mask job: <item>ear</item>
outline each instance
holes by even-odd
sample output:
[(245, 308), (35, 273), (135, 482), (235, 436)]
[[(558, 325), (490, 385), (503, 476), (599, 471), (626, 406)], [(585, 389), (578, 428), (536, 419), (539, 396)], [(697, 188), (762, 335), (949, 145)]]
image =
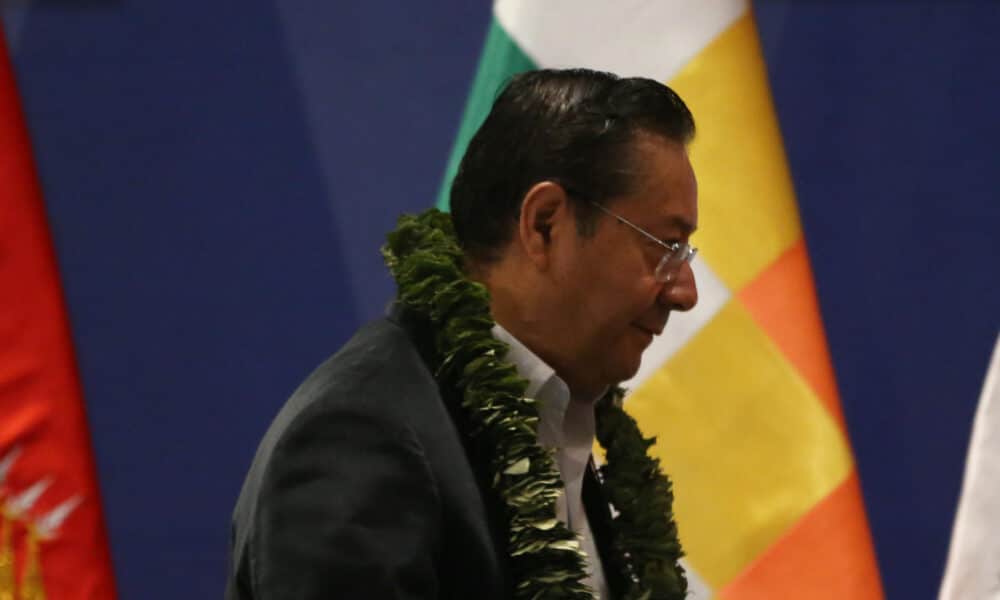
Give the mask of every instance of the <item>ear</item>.
[(572, 222), (573, 216), (569, 204), (569, 199), (564, 189), (554, 182), (544, 181), (536, 184), (528, 190), (522, 201), (518, 228), (519, 240), (527, 257), (540, 268), (546, 268), (550, 260), (553, 236), (561, 234), (567, 222)]

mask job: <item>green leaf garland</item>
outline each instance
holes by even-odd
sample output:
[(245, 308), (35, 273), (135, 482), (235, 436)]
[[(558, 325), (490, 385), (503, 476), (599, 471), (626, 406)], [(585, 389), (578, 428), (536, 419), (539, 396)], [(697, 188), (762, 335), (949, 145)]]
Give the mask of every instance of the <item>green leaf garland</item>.
[[(487, 288), (464, 277), (463, 254), (454, 235), (450, 216), (433, 208), (417, 216), (403, 215), (381, 251), (399, 287), (398, 302), (430, 322), (435, 330), (430, 341), (439, 362), (431, 367), (445, 398), (457, 397), (472, 431), (468, 432), (478, 446), (493, 449), (489, 465), (479, 465), (488, 471), (493, 491), (505, 504), (508, 527), (508, 555), (516, 600), (592, 600), (595, 593), (584, 584), (586, 556), (576, 535), (556, 518), (556, 502), (563, 486), (554, 460), (554, 452), (537, 444), (538, 406), (524, 394), (528, 384), (504, 358), (509, 347), (493, 337)], [(614, 388), (596, 406), (597, 439), (606, 450), (608, 463), (600, 468), (606, 494), (617, 515), (613, 518), (614, 544), (628, 584), (626, 600), (680, 600), (686, 596), (687, 582), (678, 561), (682, 554), (673, 517), (671, 481), (659, 469), (659, 461), (646, 455), (654, 440), (643, 438), (636, 424), (621, 408), (622, 389)]]

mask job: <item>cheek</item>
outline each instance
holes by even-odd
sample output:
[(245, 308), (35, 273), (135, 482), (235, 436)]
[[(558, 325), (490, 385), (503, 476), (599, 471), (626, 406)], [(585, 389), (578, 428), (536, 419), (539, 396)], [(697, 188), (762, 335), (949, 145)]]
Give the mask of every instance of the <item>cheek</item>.
[(633, 280), (620, 281), (618, 286), (596, 297), (590, 307), (592, 322), (599, 331), (598, 333), (607, 343), (622, 337), (631, 342), (641, 332), (635, 328), (634, 323), (644, 321), (655, 305), (655, 294), (651, 294), (646, 286), (641, 285), (641, 281)]
[(630, 322), (648, 310), (655, 304), (659, 287), (653, 278), (642, 255), (637, 252), (610, 251), (601, 259), (600, 268), (592, 271), (587, 281), (598, 318), (605, 321)]
[(655, 305), (658, 287), (652, 276), (648, 261), (640, 249), (626, 239), (588, 243), (564, 254), (561, 258), (555, 283), (560, 306), (564, 307), (563, 316), (574, 323), (578, 335), (603, 336), (606, 342), (621, 336), (624, 329)]

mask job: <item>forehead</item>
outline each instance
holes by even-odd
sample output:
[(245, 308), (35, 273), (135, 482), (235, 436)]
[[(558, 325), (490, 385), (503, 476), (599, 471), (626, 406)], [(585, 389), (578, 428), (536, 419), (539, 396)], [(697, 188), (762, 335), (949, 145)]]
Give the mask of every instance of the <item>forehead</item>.
[(621, 198), (619, 206), (650, 227), (680, 229), (682, 233), (691, 233), (697, 226), (697, 182), (685, 147), (681, 144), (652, 135), (639, 135), (634, 146), (632, 159), (635, 173), (634, 188), (630, 194)]

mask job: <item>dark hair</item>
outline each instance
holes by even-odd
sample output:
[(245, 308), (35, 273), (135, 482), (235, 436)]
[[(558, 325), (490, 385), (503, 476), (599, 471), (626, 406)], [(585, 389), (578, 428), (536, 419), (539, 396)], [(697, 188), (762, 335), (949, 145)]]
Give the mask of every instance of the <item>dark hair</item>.
[(621, 78), (613, 74), (583, 69), (531, 71), (514, 76), (500, 93), (486, 119), (470, 142), (451, 187), (451, 211), (458, 239), (469, 256), (482, 262), (495, 259), (499, 250), (509, 242), (524, 194), (540, 181), (556, 181), (570, 191), (579, 228), (584, 234), (591, 230), (596, 211), (584, 199), (602, 202), (632, 192), (638, 174), (632, 149), (639, 133), (653, 134), (685, 146), (694, 136), (695, 127), (692, 115), (680, 97), (666, 85), (647, 78)]

